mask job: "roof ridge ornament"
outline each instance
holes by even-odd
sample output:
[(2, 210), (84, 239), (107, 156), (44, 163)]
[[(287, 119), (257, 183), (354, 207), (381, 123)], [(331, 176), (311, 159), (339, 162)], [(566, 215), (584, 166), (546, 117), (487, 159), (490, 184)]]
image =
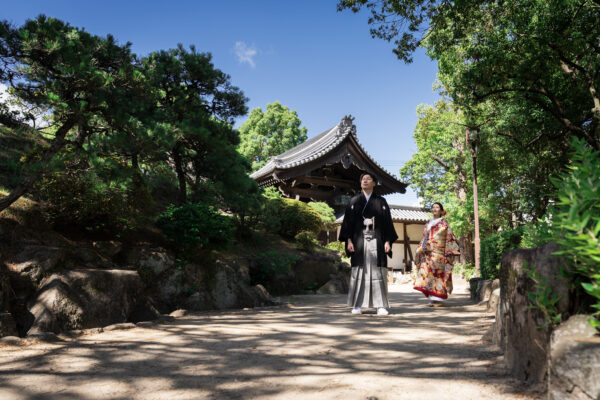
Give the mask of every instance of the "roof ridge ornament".
[(339, 131), (337, 136), (345, 136), (349, 134), (356, 136), (356, 127), (353, 123), (353, 122), (355, 118), (350, 115), (350, 114), (343, 117), (339, 125)]

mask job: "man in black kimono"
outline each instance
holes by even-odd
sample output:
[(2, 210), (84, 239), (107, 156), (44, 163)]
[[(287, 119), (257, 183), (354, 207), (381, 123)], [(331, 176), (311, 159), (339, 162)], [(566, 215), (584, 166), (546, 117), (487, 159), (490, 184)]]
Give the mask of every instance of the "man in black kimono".
[(352, 269), (347, 304), (352, 307), (352, 314), (361, 314), (361, 308), (377, 308), (377, 315), (387, 315), (389, 309), (387, 286), (387, 261), (386, 254), (391, 258), (391, 247), (398, 237), (395, 231), (388, 204), (382, 196), (372, 193), (377, 181), (373, 174), (366, 172), (361, 175), (360, 181), (362, 192), (352, 198), (346, 208), (343, 222), (338, 240), (346, 242), (346, 252), (351, 258)]

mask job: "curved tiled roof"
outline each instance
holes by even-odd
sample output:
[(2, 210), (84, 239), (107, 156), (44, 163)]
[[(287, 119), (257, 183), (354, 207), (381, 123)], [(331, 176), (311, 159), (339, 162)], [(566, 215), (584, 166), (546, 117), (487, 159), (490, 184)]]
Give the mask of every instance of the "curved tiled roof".
[(417, 207), (400, 206), (394, 205), (390, 205), (390, 210), (392, 217), (394, 221), (400, 221), (423, 222), (428, 222), (431, 218), (430, 214), (425, 209)]
[(270, 158), (265, 166), (250, 175), (254, 179), (271, 173), (276, 169), (285, 169), (301, 165), (314, 160), (324, 155), (339, 145), (345, 139), (348, 134), (351, 134), (351, 129), (340, 129), (340, 123), (324, 132), (279, 155)]
[[(390, 210), (393, 221), (420, 222), (425, 223), (431, 219), (430, 215), (425, 209), (418, 207), (414, 207), (394, 205), (390, 205)], [(342, 215), (334, 222), (337, 224), (342, 224), (344, 216)]]
[(249, 176), (256, 180), (262, 179), (264, 181), (265, 177), (270, 184), (278, 181), (274, 176), (267, 178), (270, 175), (276, 170), (283, 170), (299, 166), (321, 158), (334, 149), (350, 136), (352, 137), (366, 158), (392, 179), (397, 181), (397, 178), (378, 163), (365, 151), (358, 140), (356, 129), (352, 122), (354, 117), (346, 116), (337, 125), (308, 140), (293, 148), (277, 156), (272, 157), (264, 166)]

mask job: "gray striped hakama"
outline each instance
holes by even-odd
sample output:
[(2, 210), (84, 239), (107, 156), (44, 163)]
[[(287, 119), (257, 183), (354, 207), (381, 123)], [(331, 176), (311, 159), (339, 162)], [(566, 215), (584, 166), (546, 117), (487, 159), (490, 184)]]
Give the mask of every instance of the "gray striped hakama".
[(373, 231), (364, 231), (364, 265), (354, 266), (352, 268), (347, 301), (347, 305), (352, 307), (371, 308), (389, 308), (387, 285), (387, 268), (377, 267), (377, 240), (374, 235)]

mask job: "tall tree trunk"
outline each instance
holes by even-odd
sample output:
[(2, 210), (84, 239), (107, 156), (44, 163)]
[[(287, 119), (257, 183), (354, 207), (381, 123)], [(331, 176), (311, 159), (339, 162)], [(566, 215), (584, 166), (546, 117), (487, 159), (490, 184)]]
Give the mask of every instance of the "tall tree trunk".
[(175, 170), (177, 175), (179, 186), (179, 192), (178, 201), (182, 204), (187, 201), (187, 187), (185, 173), (183, 169), (183, 163), (180, 152), (181, 148), (181, 143), (177, 142), (172, 151)]
[[(475, 226), (474, 244), (475, 256), (475, 277), (481, 277), (480, 270), (480, 241), (479, 222), (478, 199), (477, 176), (477, 169), (476, 162), (477, 158), (476, 145), (477, 138), (472, 138), (470, 134), (470, 128), (467, 126), (466, 133), (466, 142), (471, 144), (473, 183), (474, 218)], [(475, 128), (477, 134), (479, 134), (479, 129)]]
[(38, 162), (40, 167), (34, 172), (23, 179), (23, 181), (6, 196), (0, 199), (0, 212), (10, 206), (22, 196), (29, 191), (36, 182), (46, 171), (44, 168), (49, 164), (54, 155), (60, 151), (67, 144), (65, 138), (70, 129), (72, 129), (75, 124), (75, 118), (69, 118), (56, 132), (55, 137), (52, 141), (50, 146), (43, 153), (41, 158)]
[(473, 244), (471, 234), (467, 234), (457, 238), (462, 251), (461, 254), (461, 262), (474, 264), (475, 258)]

